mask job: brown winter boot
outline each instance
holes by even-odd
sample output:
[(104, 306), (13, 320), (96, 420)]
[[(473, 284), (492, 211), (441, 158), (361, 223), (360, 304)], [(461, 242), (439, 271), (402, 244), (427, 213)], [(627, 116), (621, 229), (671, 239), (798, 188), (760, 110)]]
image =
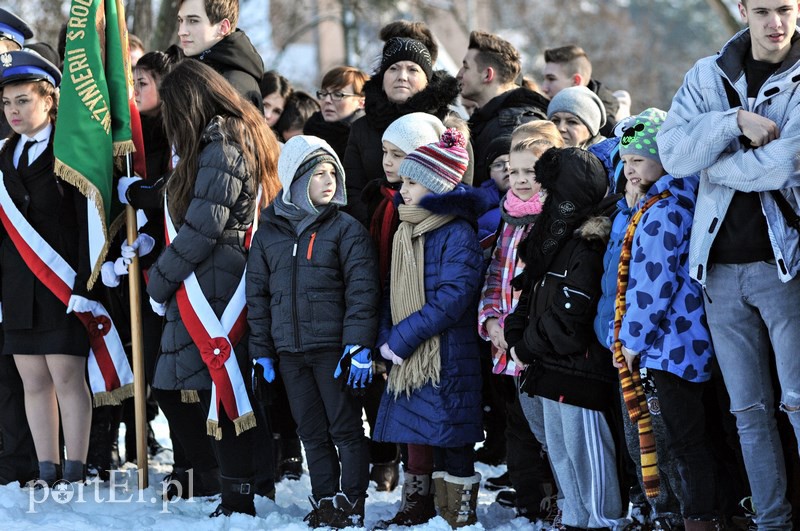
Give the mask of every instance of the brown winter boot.
[(381, 520), (376, 524), (375, 529), (388, 529), (391, 525), (408, 526), (424, 524), (436, 516), (430, 475), (416, 475), (406, 472), (402, 490), (402, 503), (397, 513), (391, 520)]
[(448, 508), (447, 490), (445, 480), (446, 473), (442, 471), (438, 471), (432, 473), (432, 488), (434, 495), (435, 508), (439, 516), (447, 520)]
[(457, 477), (446, 473), (444, 479), (446, 489), (448, 506), (447, 513), (445, 520), (449, 523), (452, 528), (458, 528), (477, 523), (477, 516), (476, 512), (479, 486), (481, 477), (480, 473), (476, 473), (470, 477)]
[(685, 531), (723, 531), (724, 528), (721, 523), (717, 518), (706, 519), (684, 518), (684, 525)]

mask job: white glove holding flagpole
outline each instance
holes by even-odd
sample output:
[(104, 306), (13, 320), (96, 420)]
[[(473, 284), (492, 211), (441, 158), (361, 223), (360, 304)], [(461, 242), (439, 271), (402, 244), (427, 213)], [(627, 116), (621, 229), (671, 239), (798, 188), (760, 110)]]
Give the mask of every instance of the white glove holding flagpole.
[(140, 177), (120, 177), (118, 184), (117, 189), (120, 202), (124, 204), (129, 204), (127, 197), (127, 193), (128, 189), (134, 182), (142, 180)]

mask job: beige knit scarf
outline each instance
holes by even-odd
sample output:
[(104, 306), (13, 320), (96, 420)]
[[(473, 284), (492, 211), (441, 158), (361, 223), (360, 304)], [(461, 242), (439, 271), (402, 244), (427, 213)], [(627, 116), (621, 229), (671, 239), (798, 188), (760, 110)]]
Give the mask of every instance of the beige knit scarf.
[[(429, 211), (418, 206), (400, 205), (398, 209), (400, 224), (394, 238), (393, 244), (391, 268), (391, 310), (393, 325), (398, 323), (423, 307), (425, 303), (425, 265), (424, 260), (425, 234), (442, 226), (454, 219), (454, 216), (433, 214)], [(393, 366), (388, 379), (388, 388), (396, 399), (404, 391), (408, 397), (413, 391), (421, 388), (429, 382), (435, 387), (439, 384), (441, 364), (439, 334), (424, 341), (401, 365)]]

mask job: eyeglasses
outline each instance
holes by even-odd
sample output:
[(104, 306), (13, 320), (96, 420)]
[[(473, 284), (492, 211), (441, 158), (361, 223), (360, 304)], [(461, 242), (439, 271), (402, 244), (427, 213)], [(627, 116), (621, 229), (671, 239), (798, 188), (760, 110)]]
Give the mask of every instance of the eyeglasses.
[(506, 169), (510, 167), (510, 162), (508, 161), (499, 161), (501, 162), (496, 162), (489, 165), (490, 169), (497, 171), (501, 171)]
[(331, 92), (317, 91), (316, 93), (317, 97), (320, 101), (325, 99), (326, 97), (330, 96), (333, 101), (337, 102), (341, 100), (346, 97), (357, 97), (361, 95), (352, 93), (348, 93), (340, 91)]

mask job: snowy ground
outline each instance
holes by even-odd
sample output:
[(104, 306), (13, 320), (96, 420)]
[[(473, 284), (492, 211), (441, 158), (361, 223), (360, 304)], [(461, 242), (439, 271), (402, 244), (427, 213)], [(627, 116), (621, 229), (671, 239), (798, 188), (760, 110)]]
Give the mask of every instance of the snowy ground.
[[(257, 518), (237, 514), (229, 518), (207, 518), (219, 501), (213, 498), (197, 498), (162, 505), (160, 494), (160, 479), (171, 470), (170, 464), (157, 459), (150, 461), (150, 487), (142, 491), (137, 490), (136, 469), (129, 463), (115, 476), (116, 488), (111, 490), (109, 483), (84, 486), (82, 493), (78, 490), (60, 492), (25, 490), (13, 485), (0, 487), (0, 530), (52, 530), (99, 531), (122, 529), (132, 531), (156, 529), (164, 531), (250, 530), (261, 529), (299, 531), (309, 529), (302, 520), (309, 509), (310, 482), (307, 473), (298, 481), (283, 481), (276, 486), (276, 503), (266, 498), (256, 497)], [(479, 524), (464, 529), (472, 531), (486, 529), (501, 531), (531, 530), (538, 529), (523, 518), (514, 518), (514, 511), (503, 507), (494, 502), (495, 493), (481, 489), (479, 499)], [(399, 505), (400, 488), (392, 493), (378, 493), (371, 485), (366, 507), (366, 526), (368, 530), (379, 520), (393, 516)], [(160, 443), (166, 447), (171, 446), (165, 421), (160, 416), (154, 423), (154, 431)], [(450, 529), (444, 520), (438, 517), (428, 524), (409, 529), (419, 530), (446, 531)], [(486, 478), (501, 474), (506, 467), (489, 467), (479, 463), (476, 469)], [(120, 433), (120, 445), (124, 440), (124, 433)]]

